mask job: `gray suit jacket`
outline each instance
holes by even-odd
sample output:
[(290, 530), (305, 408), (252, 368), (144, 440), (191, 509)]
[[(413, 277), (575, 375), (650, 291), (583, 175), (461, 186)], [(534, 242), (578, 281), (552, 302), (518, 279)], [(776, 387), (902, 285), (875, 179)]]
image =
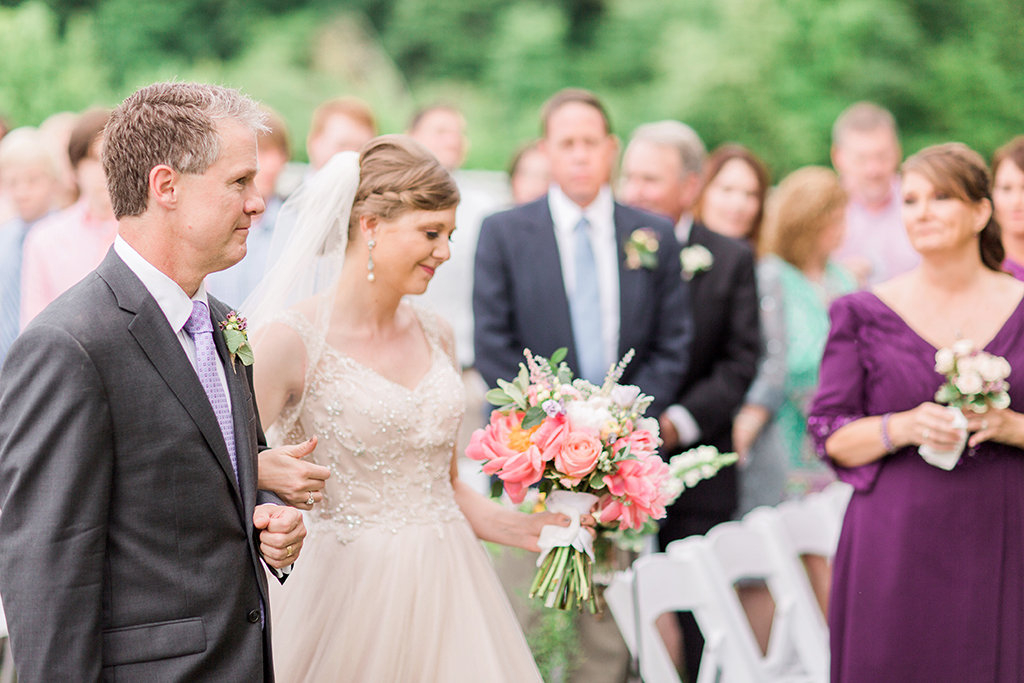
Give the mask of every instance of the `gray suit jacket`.
[[(536, 201), (486, 218), (482, 226), (476, 254), (473, 294), (475, 365), (489, 386), (494, 387), (498, 378), (510, 380), (517, 374), (524, 348), (546, 357), (560, 347), (568, 347), (567, 364), (578, 373), (570, 314), (551, 213), (546, 196)], [(678, 245), (669, 220), (615, 203), (614, 219), (619, 258), (620, 319), (619, 358), (631, 348), (637, 353), (623, 376), (624, 383), (637, 385), (655, 399), (647, 414), (655, 418), (674, 400), (687, 369), (693, 326), (686, 283), (682, 280)], [(655, 269), (626, 267), (624, 247), (634, 230), (643, 227), (649, 227), (659, 235), (658, 263)]]
[[(0, 375), (0, 582), (20, 683), (63, 681), (245, 682), (272, 681), (269, 617), (261, 627), (260, 604), (269, 605), (252, 516), (257, 500), (257, 455), (262, 439), (254, 406), (249, 367), (232, 370), (221, 333), (214, 334), (226, 371), (233, 410), (240, 483), (236, 479), (216, 418), (196, 373), (154, 299), (112, 249), (98, 269), (54, 302), (32, 322), (12, 347)], [(211, 314), (216, 330), (229, 308), (211, 297)]]

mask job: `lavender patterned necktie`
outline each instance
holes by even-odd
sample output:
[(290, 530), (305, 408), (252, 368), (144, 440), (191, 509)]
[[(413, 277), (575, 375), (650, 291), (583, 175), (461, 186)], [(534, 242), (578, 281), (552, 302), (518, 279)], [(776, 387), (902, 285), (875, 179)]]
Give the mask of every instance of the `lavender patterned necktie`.
[(194, 339), (196, 350), (196, 368), (201, 383), (211, 403), (222, 433), (237, 481), (238, 475), (233, 420), (224, 387), (220, 379), (217, 368), (220, 361), (213, 338), (214, 329), (206, 303), (199, 301), (194, 301), (191, 315), (183, 328)]

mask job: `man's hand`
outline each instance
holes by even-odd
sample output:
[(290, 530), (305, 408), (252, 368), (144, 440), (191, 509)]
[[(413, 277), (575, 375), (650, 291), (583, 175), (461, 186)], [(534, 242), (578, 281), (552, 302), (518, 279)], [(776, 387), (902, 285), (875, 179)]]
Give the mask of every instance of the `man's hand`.
[(266, 491), (270, 491), (276, 494), (289, 505), (306, 510), (312, 509), (313, 505), (322, 500), (325, 481), (331, 476), (328, 468), (302, 460), (314, 451), (317, 444), (317, 437), (313, 436), (308, 441), (295, 445), (266, 450), (259, 454), (258, 477), (258, 489)]
[(262, 504), (254, 509), (253, 524), (260, 531), (260, 551), (266, 563), (273, 568), (282, 569), (294, 563), (298, 557), (306, 532), (301, 512), (292, 507), (270, 504)]

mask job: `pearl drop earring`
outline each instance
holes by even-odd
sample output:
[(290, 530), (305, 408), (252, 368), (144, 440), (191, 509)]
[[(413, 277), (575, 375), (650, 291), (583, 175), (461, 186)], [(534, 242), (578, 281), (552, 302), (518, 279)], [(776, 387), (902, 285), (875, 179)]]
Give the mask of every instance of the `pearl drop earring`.
[(375, 246), (375, 240), (370, 239), (367, 244), (369, 255), (367, 266), (368, 271), (367, 278), (368, 282), (375, 282), (374, 265), (372, 255), (372, 250)]

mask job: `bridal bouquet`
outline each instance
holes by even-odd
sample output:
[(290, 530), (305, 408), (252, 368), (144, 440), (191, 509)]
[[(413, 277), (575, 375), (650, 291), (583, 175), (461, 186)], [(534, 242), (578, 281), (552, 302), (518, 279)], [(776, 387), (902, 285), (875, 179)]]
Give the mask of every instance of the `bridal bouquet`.
[(597, 506), (596, 518), (603, 524), (617, 524), (620, 529), (640, 529), (650, 520), (664, 517), (668, 492), (669, 468), (658, 455), (659, 433), (657, 420), (642, 416), (652, 399), (642, 394), (638, 387), (617, 383), (632, 356), (632, 350), (610, 370), (601, 387), (573, 377), (564, 360), (566, 349), (560, 349), (548, 360), (525, 351), (526, 362), (513, 382), (498, 380), (499, 388), (488, 391), (487, 400), (497, 407), (492, 413), (488, 427), (475, 431), (466, 452), (468, 458), (484, 462), (483, 473), (497, 476), (509, 497), (518, 505), (529, 487), (539, 483), (548, 510), (568, 515), (573, 522), (568, 528), (550, 525), (543, 528), (539, 542), (542, 552), (529, 597), (541, 596), (548, 607), (597, 610), (592, 574), (593, 540), (578, 520)]
[(984, 413), (989, 407), (1006, 408), (1010, 403), (1006, 379), (1010, 373), (1010, 365), (1004, 358), (992, 355), (976, 348), (971, 340), (959, 340), (950, 347), (937, 350), (935, 357), (935, 371), (945, 376), (945, 380), (935, 394), (935, 402), (946, 404), (953, 420), (953, 426), (964, 430), (960, 443), (953, 449), (946, 451), (938, 451), (927, 445), (920, 446), (918, 452), (928, 463), (946, 470), (951, 470), (958, 462), (966, 440), (967, 420), (961, 409), (967, 407), (976, 413)]
[(935, 395), (936, 402), (947, 404), (956, 408), (968, 407), (976, 413), (985, 412), (989, 406), (1001, 409), (1009, 406), (1010, 401), (1006, 379), (1011, 371), (1010, 365), (1004, 358), (992, 355), (976, 348), (971, 340), (959, 340), (949, 348), (940, 349), (935, 356), (935, 370), (946, 377), (946, 381), (941, 385)]

